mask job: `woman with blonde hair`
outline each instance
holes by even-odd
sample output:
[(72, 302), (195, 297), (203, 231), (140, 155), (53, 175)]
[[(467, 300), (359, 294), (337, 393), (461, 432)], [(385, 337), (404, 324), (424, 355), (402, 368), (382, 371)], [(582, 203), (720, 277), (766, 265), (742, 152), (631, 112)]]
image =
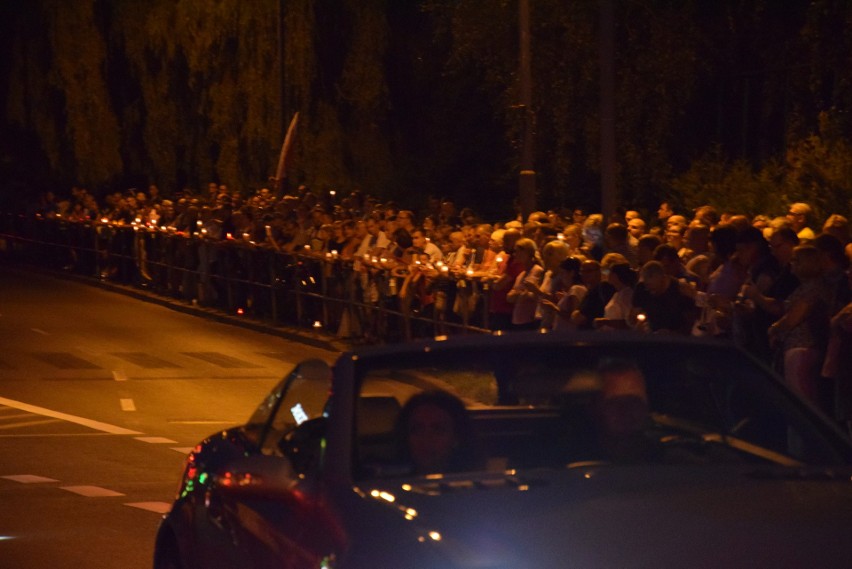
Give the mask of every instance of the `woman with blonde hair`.
[(522, 238), (516, 242), (513, 255), (522, 268), (522, 272), (516, 277), (514, 285), (507, 295), (507, 300), (513, 307), (511, 324), (513, 329), (518, 330), (536, 329), (540, 323), (535, 319), (538, 302), (534, 293), (529, 290), (531, 285), (540, 286), (544, 275), (544, 268), (538, 263), (535, 243), (532, 239)]

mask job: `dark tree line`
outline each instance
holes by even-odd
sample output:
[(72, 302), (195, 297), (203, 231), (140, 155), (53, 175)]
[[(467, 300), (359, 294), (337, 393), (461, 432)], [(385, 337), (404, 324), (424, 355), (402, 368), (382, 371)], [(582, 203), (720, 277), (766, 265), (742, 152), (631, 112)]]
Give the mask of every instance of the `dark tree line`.
[[(284, 125), (297, 110), (301, 118), (292, 181), (320, 188), (361, 189), (417, 206), (426, 194), (447, 195), (489, 214), (505, 214), (517, 191), (518, 148), (522, 116), (518, 108), (518, 25), (516, 0), (285, 0), (283, 55), (278, 48), (279, 0), (73, 0), (8, 0), (2, 4), (0, 103), (3, 109), (2, 176), (7, 200), (30, 189), (83, 184), (95, 191), (156, 183), (169, 192), (217, 180), (235, 187), (258, 188), (274, 173)], [(842, 0), (720, 0), (716, 2), (615, 1), (617, 181), (622, 203), (648, 209), (664, 197), (687, 207), (705, 201), (752, 212), (772, 210), (779, 197), (810, 200), (823, 212), (851, 213), (852, 163), (852, 3)], [(532, 4), (533, 81), (536, 118), (536, 164), (540, 207), (599, 205), (599, 7), (597, 1), (535, 0)]]

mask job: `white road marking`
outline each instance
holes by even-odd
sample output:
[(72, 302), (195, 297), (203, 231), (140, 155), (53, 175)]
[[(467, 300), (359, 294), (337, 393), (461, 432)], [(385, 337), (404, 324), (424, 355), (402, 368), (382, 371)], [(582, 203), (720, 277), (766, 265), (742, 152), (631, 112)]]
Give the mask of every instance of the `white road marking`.
[(0, 476), (2, 478), (25, 484), (35, 483), (39, 483), (58, 482), (58, 480), (46, 477), (35, 475), (9, 475), (5, 476)]
[(36, 328), (31, 328), (32, 331), (42, 335), (50, 335), (49, 333), (43, 330)]
[(79, 424), (97, 430), (116, 435), (141, 435), (141, 432), (132, 430), (117, 426), (60, 412), (33, 405), (1, 397), (0, 398), (0, 405), (4, 405), (44, 416), (52, 417), (69, 422)]
[(73, 493), (87, 497), (111, 497), (124, 496), (125, 494), (101, 487), (84, 485), (80, 485), (78, 486), (69, 486), (59, 487), (62, 489)]
[(171, 450), (187, 455), (194, 451), (195, 447), (172, 447)]
[(188, 420), (184, 421), (178, 420), (171, 420), (167, 422), (170, 424), (199, 425), (216, 424), (229, 424), (237, 421), (230, 420), (232, 421), (224, 420)]
[(136, 411), (136, 408), (133, 399), (128, 399), (122, 398), (120, 400), (121, 410), (129, 412)]
[[(30, 426), (60, 422), (59, 419), (33, 419), (25, 421), (20, 421), (13, 423), (4, 424), (0, 424), (0, 430), (5, 429), (10, 429), (19, 427)], [(31, 414), (26, 416), (32, 417)]]
[(159, 443), (168, 444), (172, 444), (177, 443), (177, 441), (162, 437), (150, 436), (152, 437), (135, 437), (135, 439), (144, 442), (155, 444), (161, 444)]
[(47, 437), (90, 437), (111, 436), (111, 433), (101, 432), (96, 432), (94, 433), (27, 433), (5, 434), (0, 434), (0, 438), (24, 438)]
[(162, 514), (168, 513), (171, 509), (171, 504), (164, 502), (139, 502), (135, 503), (126, 503), (123, 505)]
[(120, 370), (114, 370), (112, 371), (113, 379), (116, 381), (127, 381), (128, 379), (127, 375), (122, 371)]

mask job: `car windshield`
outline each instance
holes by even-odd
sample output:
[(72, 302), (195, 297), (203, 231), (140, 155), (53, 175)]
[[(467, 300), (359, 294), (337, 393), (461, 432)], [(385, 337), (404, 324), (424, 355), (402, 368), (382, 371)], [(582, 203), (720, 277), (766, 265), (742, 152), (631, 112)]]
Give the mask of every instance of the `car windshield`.
[(437, 349), (404, 356), (361, 358), (360, 391), (356, 409), (356, 471), (362, 476), (389, 476), (467, 471), (568, 467), (593, 461), (601, 464), (670, 463), (703, 464), (726, 463), (761, 463), (788, 466), (836, 464), (849, 462), (848, 447), (795, 398), (783, 390), (768, 371), (743, 354), (726, 346), (642, 344), (622, 344), (563, 346), (533, 344), (492, 348)]

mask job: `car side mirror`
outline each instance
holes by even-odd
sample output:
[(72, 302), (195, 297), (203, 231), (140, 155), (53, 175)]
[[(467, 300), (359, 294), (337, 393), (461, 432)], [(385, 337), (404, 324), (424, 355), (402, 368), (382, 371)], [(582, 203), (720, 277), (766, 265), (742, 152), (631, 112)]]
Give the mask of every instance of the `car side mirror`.
[(280, 441), (279, 447), (284, 456), (290, 460), (295, 471), (300, 474), (315, 471), (321, 467), (325, 445), (324, 442), (327, 429), (327, 417), (318, 417), (304, 422)]

